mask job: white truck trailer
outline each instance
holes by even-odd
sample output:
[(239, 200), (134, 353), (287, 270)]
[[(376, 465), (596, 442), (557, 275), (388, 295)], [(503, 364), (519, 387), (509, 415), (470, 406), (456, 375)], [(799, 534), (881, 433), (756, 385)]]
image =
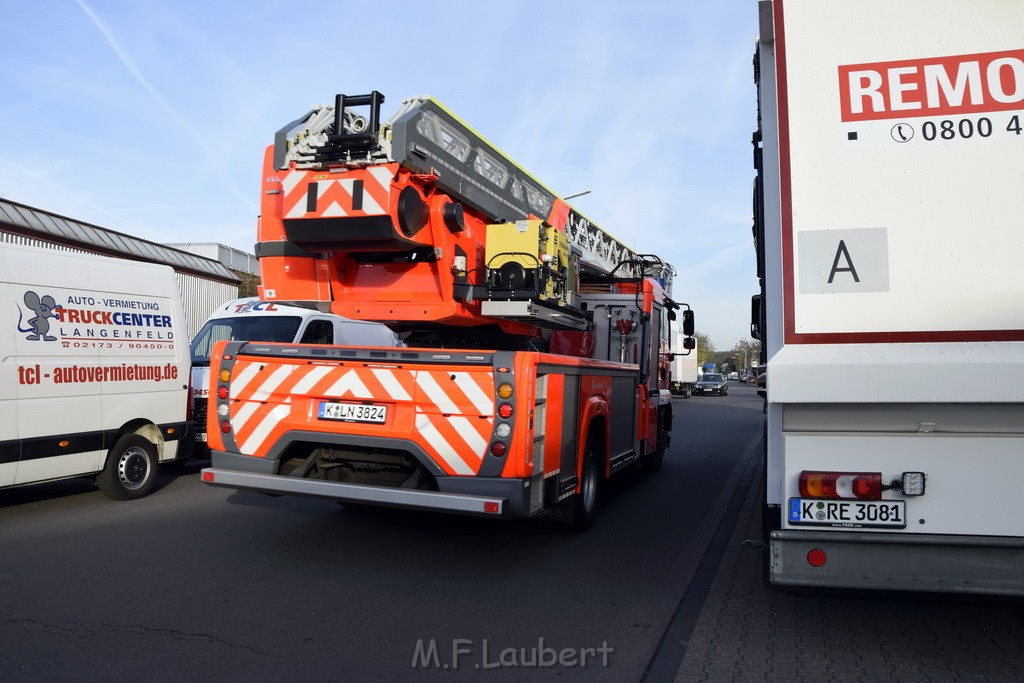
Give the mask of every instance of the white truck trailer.
[(688, 352), (684, 350), (686, 335), (682, 330), (674, 331), (676, 338), (672, 347), (674, 352), (670, 369), (671, 373), (670, 390), (672, 394), (688, 398), (692, 396), (694, 386), (698, 378), (698, 363), (696, 346)]
[(762, 0), (755, 68), (760, 116), (755, 137), (755, 231), (762, 291), (755, 299), (754, 332), (763, 342), (767, 364), (766, 521), (768, 579), (779, 585), (1024, 595), (1024, 505), (1020, 503), (1024, 469), (1024, 81), (1024, 0), (988, 0), (982, 3), (947, 0)]

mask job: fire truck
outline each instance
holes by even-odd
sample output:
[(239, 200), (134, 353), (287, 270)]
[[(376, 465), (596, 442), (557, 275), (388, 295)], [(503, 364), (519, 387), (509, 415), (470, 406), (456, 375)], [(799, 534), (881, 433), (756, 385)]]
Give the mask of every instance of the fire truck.
[(755, 136), (755, 232), (762, 292), (753, 302), (753, 327), (764, 347), (767, 422), (765, 500), (768, 579), (776, 585), (1024, 595), (1024, 511), (1018, 485), (1024, 478), (1024, 250), (1021, 154), (1024, 149), (1024, 1), (1012, 0), (984, 2), (767, 0), (760, 2), (760, 35), (754, 60), (760, 120)]
[(265, 153), (258, 244), (262, 301), (302, 302), (351, 319), (385, 323), (407, 344), (394, 348), (232, 342), (219, 344), (212, 354), (208, 430), (212, 464), (201, 477), (210, 486), (331, 499), (341, 502), (512, 518), (557, 517), (585, 530), (593, 521), (603, 480), (634, 464), (656, 471), (670, 442), (673, 413), (669, 389), (672, 324), (678, 317), (692, 348), (693, 310), (671, 298), (673, 268), (658, 257), (633, 251), (566, 203), (430, 96), (409, 98), (387, 122), (381, 121), (382, 94), (338, 95), (333, 105), (319, 106), (281, 129)]

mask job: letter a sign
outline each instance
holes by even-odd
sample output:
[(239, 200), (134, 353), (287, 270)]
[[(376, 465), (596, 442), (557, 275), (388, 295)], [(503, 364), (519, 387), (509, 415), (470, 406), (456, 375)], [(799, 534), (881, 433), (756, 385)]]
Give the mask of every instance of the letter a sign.
[(802, 231), (797, 233), (799, 288), (800, 294), (818, 294), (884, 292), (889, 290), (888, 244), (886, 228), (864, 228), (859, 229), (825, 230)]
[[(840, 240), (828, 281), (829, 284), (832, 284), (837, 272), (850, 272), (855, 282), (859, 283), (860, 279), (858, 278), (855, 266), (853, 264), (844, 240)], [(840, 259), (845, 257), (846, 267), (840, 267)]]

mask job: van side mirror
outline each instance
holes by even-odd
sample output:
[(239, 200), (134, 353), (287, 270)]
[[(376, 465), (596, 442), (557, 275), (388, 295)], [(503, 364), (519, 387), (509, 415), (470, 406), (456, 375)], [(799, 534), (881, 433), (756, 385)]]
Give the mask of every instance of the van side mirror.
[(683, 316), (682, 329), (685, 336), (691, 337), (695, 334), (694, 315), (692, 309), (687, 309), (683, 311)]

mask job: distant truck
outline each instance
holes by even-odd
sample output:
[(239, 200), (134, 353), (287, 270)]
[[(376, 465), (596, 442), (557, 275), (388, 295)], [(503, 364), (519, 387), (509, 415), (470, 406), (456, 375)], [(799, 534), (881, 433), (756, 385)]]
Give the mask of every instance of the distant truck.
[[(671, 366), (671, 373), (670, 390), (672, 394), (688, 398), (692, 396), (694, 386), (698, 378), (698, 367), (697, 350), (695, 346), (686, 356), (675, 352)], [(681, 329), (674, 332), (677, 337), (672, 348), (678, 351), (683, 349), (685, 335)]]

